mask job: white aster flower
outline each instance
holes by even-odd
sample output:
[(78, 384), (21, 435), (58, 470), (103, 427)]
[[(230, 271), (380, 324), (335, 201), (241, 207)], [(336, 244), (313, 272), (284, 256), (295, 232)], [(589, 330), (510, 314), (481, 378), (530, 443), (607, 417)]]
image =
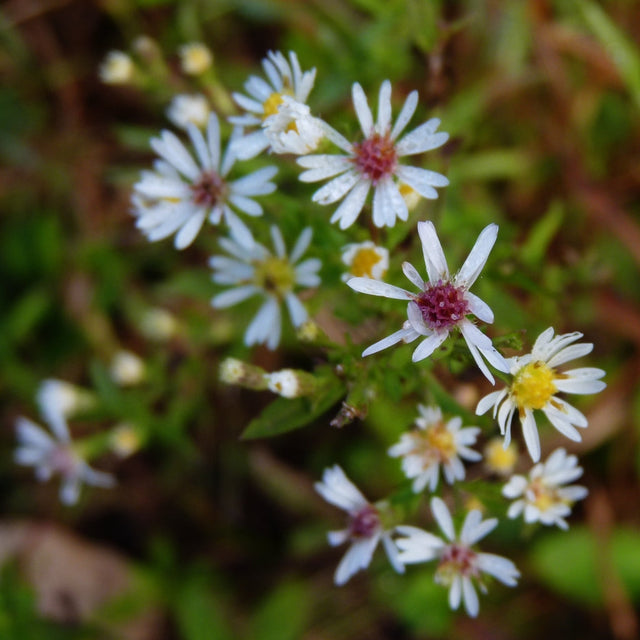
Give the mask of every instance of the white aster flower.
[(339, 564), (334, 575), (335, 585), (343, 585), (357, 572), (368, 567), (378, 543), (382, 542), (390, 562), (397, 573), (404, 573), (404, 565), (399, 559), (399, 554), (392, 536), (394, 528), (388, 529), (383, 525), (380, 509), (368, 502), (337, 464), (324, 470), (322, 482), (315, 483), (315, 488), (326, 501), (347, 512), (350, 520), (345, 530), (333, 531), (328, 534), (328, 541), (331, 546), (336, 546), (349, 541), (351, 545)]
[(207, 124), (211, 110), (207, 98), (201, 94), (179, 94), (173, 98), (166, 112), (167, 116), (172, 123), (178, 127), (183, 129), (187, 129), (190, 123), (199, 128), (204, 128)]
[(514, 519), (523, 513), (525, 522), (530, 523), (538, 521), (545, 525), (556, 525), (562, 529), (569, 529), (565, 517), (570, 515), (573, 503), (586, 497), (589, 493), (586, 488), (578, 485), (564, 486), (582, 476), (583, 470), (578, 464), (576, 456), (568, 454), (562, 447), (552, 453), (545, 463), (538, 463), (530, 470), (528, 478), (519, 474), (512, 477), (502, 490), (503, 496), (517, 500), (510, 505), (507, 516)]
[(213, 56), (209, 48), (202, 43), (194, 42), (180, 46), (179, 52), (181, 67), (183, 72), (190, 75), (199, 75), (205, 72), (211, 65), (213, 61)]
[[(267, 117), (263, 123), (263, 128), (269, 142), (271, 151), (278, 154), (290, 154), (303, 155), (315, 151), (324, 136), (323, 122), (311, 115), (310, 108), (306, 105), (297, 101), (290, 96), (284, 95), (276, 113)], [(242, 145), (240, 140), (237, 145)]]
[(140, 357), (131, 351), (123, 350), (119, 350), (113, 357), (110, 366), (110, 373), (112, 380), (121, 386), (133, 386), (138, 384), (143, 381), (146, 375), (146, 370), (144, 362)]
[[(311, 117), (308, 111), (303, 108), (314, 83), (316, 70), (302, 71), (295, 52), (289, 52), (289, 60), (280, 52), (269, 51), (262, 64), (267, 80), (256, 76), (250, 76), (244, 86), (248, 96), (236, 92), (231, 95), (236, 103), (247, 113), (242, 116), (229, 117), (230, 122), (243, 127), (261, 127), (236, 141), (233, 149), (240, 160), (254, 157), (273, 144), (277, 147), (282, 144), (286, 151), (273, 150), (279, 153), (298, 153), (290, 149), (290, 145), (311, 149), (315, 138), (320, 135), (316, 119)], [(290, 124), (300, 125), (296, 135), (286, 136), (282, 125), (285, 120)], [(282, 105), (286, 106), (282, 116), (271, 121), (270, 116), (277, 116)], [(285, 101), (287, 95), (293, 101)]]
[(232, 208), (237, 209), (250, 216), (261, 216), (264, 210), (252, 197), (273, 193), (276, 187), (270, 180), (277, 172), (276, 167), (265, 167), (234, 181), (228, 181), (227, 176), (235, 163), (235, 156), (229, 151), (234, 139), (239, 135), (239, 131), (234, 132), (225, 153), (221, 158), (219, 122), (215, 113), (210, 113), (206, 138), (192, 123), (186, 127), (196, 154), (196, 161), (176, 136), (167, 130), (162, 131), (160, 137), (151, 139), (151, 146), (161, 158), (154, 164), (154, 171), (144, 171), (140, 180), (134, 187), (133, 205), (138, 227), (150, 241), (160, 240), (175, 233), (174, 245), (178, 249), (183, 249), (191, 244), (207, 217), (210, 223), (218, 225), (223, 217), (236, 237), (241, 243), (249, 246), (252, 241), (251, 233)]
[(125, 84), (131, 82), (135, 75), (135, 66), (133, 61), (129, 55), (124, 52), (115, 50), (109, 52), (102, 63), (99, 69), (99, 76), (102, 81), (107, 84)]
[(416, 90), (409, 94), (393, 127), (391, 121), (391, 83), (387, 80), (381, 84), (378, 105), (378, 117), (375, 123), (362, 87), (356, 82), (353, 86), (352, 93), (354, 106), (364, 137), (362, 142), (352, 143), (328, 125), (324, 125), (326, 136), (347, 155), (309, 155), (298, 159), (298, 164), (307, 170), (298, 177), (305, 182), (314, 182), (331, 178), (330, 182), (314, 193), (312, 200), (324, 205), (331, 204), (344, 199), (331, 218), (331, 222), (338, 222), (341, 229), (350, 227), (361, 212), (370, 189), (374, 189), (372, 210), (374, 226), (394, 226), (397, 218), (406, 222), (408, 215), (408, 206), (400, 191), (400, 183), (407, 185), (425, 198), (435, 199), (438, 195), (434, 187), (443, 187), (449, 184), (447, 178), (436, 172), (400, 164), (400, 159), (406, 156), (420, 154), (440, 147), (448, 140), (448, 133), (435, 133), (441, 121), (435, 117), (397, 140), (415, 112), (419, 97)]
[(494, 379), (483, 359), (499, 370), (508, 371), (508, 364), (503, 357), (493, 346), (489, 337), (482, 333), (467, 317), (470, 313), (486, 323), (493, 323), (494, 315), (488, 305), (469, 290), (479, 275), (497, 238), (498, 225), (489, 224), (481, 233), (459, 272), (452, 277), (433, 223), (427, 221), (418, 223), (418, 231), (421, 241), (429, 282), (424, 281), (413, 266), (405, 261), (402, 266), (404, 274), (421, 292), (417, 294), (383, 282), (361, 277), (351, 279), (346, 283), (356, 291), (378, 296), (409, 301), (407, 312), (408, 319), (400, 330), (365, 349), (362, 355), (367, 356), (400, 342), (410, 343), (422, 335), (426, 337), (413, 352), (412, 360), (416, 362), (428, 357), (439, 347), (455, 328), (460, 330), (475, 361), (485, 376), (493, 383)]
[(89, 391), (65, 381), (51, 378), (43, 381), (38, 388), (36, 399), (39, 408), (42, 415), (47, 421), (56, 420), (58, 415), (68, 418), (77, 413), (91, 408), (95, 401), (95, 396)]
[(427, 562), (436, 559), (439, 563), (435, 578), (436, 582), (449, 587), (449, 604), (452, 609), (457, 609), (462, 601), (468, 614), (473, 617), (477, 616), (479, 609), (479, 603), (474, 584), (485, 594), (486, 590), (482, 574), (488, 574), (508, 586), (516, 586), (520, 574), (513, 562), (501, 556), (474, 551), (471, 547), (496, 527), (498, 523), (496, 517), (482, 521), (482, 513), (478, 510), (472, 510), (468, 512), (459, 535), (456, 536), (452, 518), (446, 505), (440, 498), (434, 497), (431, 501), (431, 510), (446, 540), (412, 526), (397, 526), (398, 533), (405, 536), (397, 539), (396, 543), (401, 552), (399, 560), (405, 564)]
[(441, 465), (446, 481), (450, 484), (465, 478), (465, 469), (461, 459), (472, 461), (479, 461), (482, 455), (469, 447), (475, 444), (480, 430), (477, 426), (462, 428), (462, 418), (454, 417), (445, 422), (440, 408), (418, 405), (420, 416), (415, 422), (418, 429), (402, 434), (400, 441), (387, 450), (391, 457), (402, 457), (402, 468), (407, 478), (414, 479), (412, 486), (414, 492), (418, 493), (428, 485), (431, 492), (437, 487)]
[(270, 349), (275, 349), (279, 344), (281, 333), (281, 303), (285, 303), (294, 328), (298, 328), (308, 319), (308, 312), (294, 293), (295, 287), (314, 287), (320, 284), (319, 270), (321, 266), (321, 261), (313, 257), (298, 263), (312, 240), (312, 230), (308, 227), (302, 231), (288, 257), (281, 231), (275, 226), (271, 226), (271, 234), (275, 255), (262, 245), (254, 241), (252, 248), (240, 245), (236, 239), (221, 238), (220, 245), (232, 256), (213, 256), (209, 263), (214, 272), (212, 278), (215, 283), (234, 287), (217, 295), (211, 301), (212, 306), (219, 309), (229, 307), (255, 295), (261, 295), (266, 300), (247, 328), (244, 338), (245, 345), (264, 344)]
[(484, 449), (484, 461), (485, 465), (490, 472), (502, 476), (510, 476), (518, 460), (518, 449), (512, 441), (506, 448), (503, 445), (503, 439), (499, 437), (494, 437), (486, 445)]
[(345, 281), (352, 277), (365, 277), (380, 280), (385, 276), (389, 266), (389, 251), (384, 247), (379, 246), (370, 241), (366, 241), (361, 243), (352, 243), (348, 244), (343, 248), (341, 258), (343, 263), (349, 268), (349, 272), (342, 275), (342, 279)]
[(578, 410), (555, 394), (559, 392), (586, 394), (597, 393), (607, 386), (600, 379), (606, 373), (600, 368), (579, 368), (561, 372), (556, 368), (569, 361), (586, 355), (592, 351), (593, 343), (571, 344), (582, 337), (582, 333), (576, 332), (554, 336), (554, 330), (551, 326), (538, 337), (530, 354), (509, 358), (509, 371), (513, 378), (511, 384), (502, 390), (491, 393), (481, 399), (475, 411), (479, 416), (493, 407), (493, 417), (497, 417), (501, 432), (505, 437), (505, 448), (509, 444), (511, 437), (511, 422), (516, 409), (519, 415), (526, 445), (533, 461), (537, 462), (540, 457), (540, 441), (534, 414), (534, 410), (542, 410), (553, 426), (561, 433), (573, 441), (581, 441), (581, 436), (575, 427), (584, 428), (588, 425), (586, 417)]
[(18, 446), (14, 453), (14, 459), (17, 464), (34, 467), (36, 476), (39, 481), (48, 481), (55, 472), (61, 475), (62, 483), (60, 490), (60, 499), (66, 506), (77, 503), (81, 483), (102, 487), (111, 487), (116, 483), (112, 475), (93, 470), (79, 454), (72, 443), (65, 417), (54, 395), (45, 394), (38, 397), (43, 416), (49, 424), (53, 437), (41, 427), (27, 418), (19, 417), (16, 423)]

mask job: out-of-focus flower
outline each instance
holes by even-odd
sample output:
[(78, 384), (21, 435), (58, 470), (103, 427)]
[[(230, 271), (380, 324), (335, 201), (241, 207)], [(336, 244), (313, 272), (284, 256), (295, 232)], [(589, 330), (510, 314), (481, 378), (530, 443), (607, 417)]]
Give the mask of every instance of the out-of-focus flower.
[(450, 484), (465, 478), (465, 470), (462, 460), (477, 461), (481, 459), (482, 455), (469, 447), (475, 444), (480, 430), (477, 426), (462, 428), (462, 419), (456, 416), (445, 422), (440, 408), (417, 405), (421, 416), (416, 419), (418, 429), (402, 434), (400, 441), (389, 449), (388, 454), (393, 457), (402, 457), (402, 468), (407, 478), (414, 479), (412, 486), (414, 492), (420, 492), (428, 485), (431, 492), (437, 487), (441, 465), (446, 481)]
[(573, 503), (588, 496), (588, 490), (584, 487), (576, 485), (566, 486), (581, 476), (584, 470), (578, 466), (576, 456), (568, 454), (562, 447), (552, 453), (545, 463), (538, 463), (531, 470), (528, 477), (517, 475), (513, 476), (503, 488), (502, 492), (505, 497), (515, 500), (508, 509), (508, 518), (515, 518), (524, 513), (524, 522), (531, 523), (538, 521), (545, 525), (555, 525), (565, 530), (569, 528), (565, 518), (570, 515)]
[(584, 428), (589, 424), (584, 414), (555, 394), (562, 392), (577, 394), (592, 394), (603, 390), (607, 385), (599, 379), (606, 374), (601, 368), (580, 368), (560, 372), (557, 367), (591, 352), (593, 343), (573, 344), (584, 334), (576, 332), (554, 336), (554, 330), (551, 326), (538, 337), (530, 354), (508, 358), (508, 370), (512, 376), (511, 384), (502, 390), (491, 393), (481, 399), (475, 411), (479, 416), (493, 407), (493, 417), (497, 417), (501, 432), (505, 437), (505, 448), (509, 444), (511, 437), (511, 422), (516, 409), (520, 418), (526, 445), (533, 461), (537, 462), (540, 457), (540, 443), (534, 411), (541, 410), (558, 431), (573, 441), (581, 441), (581, 436), (575, 427)]
[(17, 418), (16, 431), (18, 446), (14, 453), (14, 459), (17, 464), (34, 467), (36, 478), (40, 481), (47, 481), (55, 474), (59, 474), (62, 479), (59, 496), (62, 503), (70, 506), (78, 501), (81, 483), (108, 488), (116, 483), (112, 475), (93, 470), (82, 457), (72, 443), (65, 417), (54, 395), (45, 395), (38, 398), (43, 416), (49, 425), (53, 437), (41, 427), (25, 417)]
[(209, 48), (202, 43), (196, 42), (181, 45), (179, 51), (180, 63), (183, 72), (190, 75), (201, 75), (211, 67), (213, 60), (213, 56)]
[(456, 536), (452, 518), (446, 504), (440, 498), (434, 497), (431, 501), (431, 511), (445, 537), (444, 540), (432, 534), (412, 526), (400, 526), (396, 529), (400, 535), (407, 536), (396, 539), (396, 543), (401, 552), (399, 560), (405, 564), (427, 562), (435, 559), (439, 563), (435, 577), (436, 582), (449, 588), (449, 604), (452, 609), (457, 609), (462, 601), (468, 614), (473, 617), (477, 616), (479, 609), (479, 599), (473, 583), (485, 594), (486, 588), (482, 580), (482, 573), (489, 574), (507, 586), (516, 586), (520, 574), (513, 562), (501, 556), (474, 551), (471, 547), (497, 526), (498, 520), (494, 518), (483, 520), (480, 510), (471, 510), (466, 517), (459, 535)]
[[(280, 151), (272, 149), (278, 153), (304, 153), (308, 151), (293, 151), (292, 148), (303, 149), (315, 147), (321, 136), (317, 122), (304, 107), (315, 80), (316, 68), (303, 73), (295, 53), (289, 51), (289, 60), (280, 52), (269, 51), (262, 64), (267, 80), (256, 76), (250, 76), (244, 86), (247, 96), (236, 92), (231, 95), (236, 103), (247, 113), (242, 116), (235, 116), (228, 118), (233, 124), (244, 127), (261, 127), (234, 142), (234, 151), (240, 159), (248, 159), (254, 157), (272, 145), (286, 150)], [(294, 134), (286, 135), (288, 127), (294, 125), (290, 130)], [(285, 105), (284, 111), (279, 115), (280, 108)], [(288, 95), (292, 100), (286, 101)]]
[(220, 239), (220, 245), (233, 257), (215, 256), (210, 259), (210, 265), (214, 271), (212, 279), (216, 284), (233, 285), (230, 289), (215, 296), (210, 303), (215, 308), (227, 308), (255, 295), (261, 295), (265, 301), (247, 328), (244, 338), (245, 345), (264, 344), (270, 349), (274, 349), (279, 345), (281, 334), (281, 304), (285, 303), (294, 328), (298, 328), (308, 319), (308, 312), (293, 292), (296, 287), (313, 287), (320, 284), (319, 270), (321, 265), (320, 260), (313, 257), (297, 263), (309, 247), (313, 231), (308, 227), (302, 231), (289, 256), (281, 233), (277, 226), (271, 226), (271, 233), (275, 254), (259, 243), (254, 242), (251, 249), (242, 246), (234, 239)]
[(516, 447), (512, 442), (505, 448), (503, 445), (503, 438), (496, 437), (490, 440), (485, 447), (484, 452), (484, 461), (487, 468), (490, 472), (503, 476), (507, 476), (511, 474), (517, 462), (518, 456), (518, 452)]
[(268, 374), (267, 375), (268, 387), (270, 391), (286, 398), (293, 398), (313, 395), (318, 387), (318, 381), (313, 375), (305, 371), (292, 369), (284, 369)]
[(201, 94), (179, 94), (173, 98), (167, 110), (167, 116), (172, 123), (178, 127), (186, 130), (190, 123), (199, 128), (203, 128), (207, 125), (211, 110), (206, 97)]
[(92, 392), (62, 380), (56, 379), (46, 379), (40, 385), (38, 389), (36, 399), (42, 415), (47, 421), (54, 420), (56, 415), (61, 414), (67, 419), (73, 415), (91, 408), (95, 402), (95, 396)]
[(120, 51), (110, 51), (106, 56), (99, 69), (99, 77), (104, 83), (111, 84), (126, 84), (133, 81), (135, 74), (135, 65), (132, 59), (127, 53)]
[(254, 390), (266, 390), (268, 387), (268, 374), (263, 368), (231, 357), (225, 359), (220, 363), (219, 374), (220, 381), (226, 384), (231, 384)]
[(196, 153), (197, 162), (174, 134), (166, 130), (162, 132), (160, 137), (151, 139), (151, 146), (161, 158), (154, 164), (154, 171), (143, 171), (140, 181), (134, 186), (134, 215), (138, 217), (136, 226), (153, 242), (175, 234), (174, 246), (178, 249), (183, 249), (191, 244), (207, 217), (210, 223), (218, 226), (223, 216), (238, 242), (249, 247), (253, 241), (251, 232), (235, 213), (233, 207), (250, 216), (261, 216), (264, 210), (252, 197), (273, 193), (277, 185), (270, 181), (277, 172), (275, 167), (263, 168), (232, 182), (226, 179), (234, 164), (235, 156), (228, 151), (234, 140), (234, 135), (221, 159), (219, 122), (216, 114), (210, 113), (206, 137), (191, 123), (186, 128)]
[(352, 277), (363, 277), (381, 280), (385, 276), (389, 266), (389, 251), (384, 247), (379, 246), (370, 241), (366, 241), (361, 243), (353, 243), (346, 245), (343, 249), (341, 258), (343, 263), (349, 268), (349, 272), (342, 275), (342, 279), (345, 281)]
[(346, 284), (356, 291), (378, 296), (409, 301), (407, 309), (408, 319), (400, 330), (365, 349), (362, 355), (367, 356), (400, 342), (409, 343), (421, 336), (426, 336), (414, 351), (412, 360), (416, 362), (428, 357), (443, 343), (453, 330), (460, 329), (472, 356), (483, 374), (493, 383), (494, 379), (483, 359), (484, 358), (499, 371), (508, 371), (508, 364), (503, 357), (493, 346), (490, 338), (481, 332), (466, 316), (472, 314), (486, 323), (493, 323), (494, 315), (488, 305), (469, 290), (479, 275), (497, 238), (498, 228), (495, 224), (488, 225), (481, 233), (461, 269), (452, 278), (433, 223), (427, 221), (418, 223), (418, 231), (421, 241), (429, 282), (424, 281), (413, 265), (405, 261), (402, 266), (404, 274), (421, 292), (416, 294), (384, 282), (360, 277), (349, 279)]
[(325, 206), (343, 200), (332, 216), (331, 222), (338, 222), (341, 229), (345, 229), (352, 225), (360, 213), (370, 190), (374, 189), (372, 210), (374, 226), (394, 226), (397, 218), (406, 222), (408, 215), (408, 207), (399, 189), (399, 183), (406, 184), (425, 198), (436, 199), (438, 194), (435, 188), (449, 185), (448, 179), (441, 174), (420, 168), (407, 166), (400, 163), (401, 158), (435, 149), (443, 145), (448, 140), (448, 133), (435, 132), (441, 122), (435, 117), (397, 140), (415, 111), (418, 101), (418, 95), (416, 91), (409, 94), (393, 127), (391, 121), (391, 83), (387, 80), (381, 85), (378, 104), (378, 117), (375, 123), (362, 87), (356, 82), (352, 90), (353, 102), (364, 137), (362, 142), (351, 143), (335, 130), (325, 123), (325, 136), (344, 151), (346, 155), (308, 155), (298, 159), (298, 164), (308, 170), (302, 173), (299, 178), (304, 182), (313, 182), (333, 178), (315, 193), (311, 199)]
[(133, 425), (125, 422), (114, 426), (110, 434), (111, 449), (115, 454), (121, 458), (125, 458), (137, 452), (142, 445), (143, 441), (140, 430)]
[(357, 572), (368, 567), (378, 543), (382, 542), (390, 562), (398, 573), (404, 573), (404, 565), (399, 559), (399, 554), (392, 536), (394, 528), (386, 528), (382, 521), (382, 514), (379, 508), (369, 502), (347, 477), (338, 465), (325, 469), (322, 481), (315, 484), (315, 488), (326, 501), (347, 512), (350, 520), (345, 530), (333, 531), (327, 535), (330, 546), (336, 546), (349, 541), (351, 545), (339, 564), (334, 575), (335, 585), (343, 585)]
[(160, 308), (150, 308), (142, 316), (140, 320), (140, 329), (144, 336), (152, 340), (160, 341), (164, 341), (168, 340), (174, 336), (178, 330), (179, 326), (178, 322), (174, 316), (167, 310)]
[(146, 375), (145, 365), (142, 359), (134, 353), (125, 350), (121, 350), (116, 353), (111, 361), (110, 372), (112, 378), (119, 386), (133, 386), (138, 384), (143, 381)]

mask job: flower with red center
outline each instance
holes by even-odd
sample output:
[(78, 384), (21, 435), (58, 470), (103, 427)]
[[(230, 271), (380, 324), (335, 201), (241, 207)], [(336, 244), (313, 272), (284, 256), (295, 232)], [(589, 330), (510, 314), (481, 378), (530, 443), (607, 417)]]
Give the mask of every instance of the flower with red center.
[(452, 609), (457, 609), (462, 601), (468, 614), (473, 617), (477, 616), (479, 609), (479, 602), (474, 583), (485, 594), (486, 588), (482, 580), (482, 573), (489, 574), (507, 586), (515, 586), (520, 575), (513, 562), (501, 556), (476, 551), (471, 548), (497, 526), (498, 520), (494, 518), (483, 521), (480, 510), (471, 510), (466, 517), (459, 535), (456, 536), (452, 518), (446, 505), (442, 499), (435, 497), (431, 501), (432, 513), (446, 539), (412, 526), (398, 526), (398, 533), (405, 536), (397, 539), (396, 544), (401, 551), (400, 560), (406, 564), (427, 562), (435, 559), (439, 562), (435, 577), (436, 582), (449, 588), (449, 604)]
[(537, 462), (540, 458), (540, 441), (534, 411), (540, 409), (558, 431), (573, 441), (581, 441), (581, 434), (576, 428), (586, 428), (588, 424), (587, 418), (577, 409), (556, 394), (563, 392), (583, 395), (597, 393), (607, 386), (600, 378), (606, 374), (602, 369), (589, 367), (561, 371), (557, 368), (571, 360), (587, 355), (594, 348), (592, 343), (572, 344), (582, 337), (582, 333), (576, 332), (554, 336), (554, 329), (549, 326), (536, 340), (530, 354), (507, 359), (508, 370), (512, 377), (511, 384), (501, 390), (493, 392), (481, 399), (476, 408), (476, 414), (481, 415), (493, 407), (493, 417), (497, 419), (506, 449), (511, 439), (511, 424), (514, 413), (518, 412), (526, 445), (533, 461)]
[(482, 333), (467, 317), (472, 314), (486, 323), (493, 322), (493, 313), (487, 304), (469, 291), (484, 266), (497, 237), (498, 227), (492, 223), (482, 231), (469, 255), (458, 273), (451, 277), (433, 222), (418, 222), (418, 231), (421, 241), (429, 282), (424, 281), (415, 268), (408, 262), (402, 263), (404, 274), (421, 292), (416, 294), (381, 281), (358, 277), (348, 280), (347, 284), (356, 291), (373, 295), (409, 301), (407, 309), (408, 318), (401, 329), (365, 349), (362, 355), (367, 356), (400, 342), (410, 343), (422, 335), (426, 337), (414, 351), (412, 359), (417, 362), (431, 355), (444, 341), (455, 328), (460, 330), (472, 356), (484, 375), (493, 383), (494, 379), (483, 358), (500, 371), (508, 371), (508, 364), (501, 354), (494, 348), (489, 337)]
[(315, 488), (326, 501), (347, 512), (349, 519), (348, 526), (343, 530), (329, 532), (328, 537), (329, 545), (336, 546), (351, 540), (351, 545), (339, 564), (334, 575), (334, 584), (343, 585), (358, 571), (369, 566), (375, 549), (381, 540), (388, 557), (395, 570), (400, 573), (404, 573), (404, 566), (398, 559), (398, 551), (391, 536), (396, 527), (386, 528), (383, 523), (381, 505), (370, 504), (337, 464), (324, 470), (322, 481), (315, 484)]
[(54, 474), (59, 474), (63, 480), (60, 490), (60, 500), (67, 505), (75, 504), (78, 500), (81, 483), (103, 487), (111, 487), (116, 483), (112, 475), (93, 470), (82, 457), (71, 440), (65, 416), (70, 408), (66, 398), (51, 386), (53, 381), (45, 381), (39, 391), (37, 398), (41, 413), (49, 424), (53, 437), (38, 425), (24, 417), (17, 418), (16, 431), (19, 445), (14, 454), (14, 459), (17, 464), (34, 467), (37, 479), (45, 482)]
[(344, 199), (331, 218), (331, 222), (338, 222), (341, 229), (351, 226), (361, 212), (370, 189), (374, 190), (372, 210), (373, 220), (376, 227), (394, 226), (397, 218), (406, 222), (409, 211), (402, 190), (409, 188), (425, 198), (434, 199), (439, 195), (434, 187), (448, 186), (447, 177), (433, 171), (404, 165), (400, 162), (403, 157), (423, 153), (441, 146), (448, 140), (448, 133), (436, 132), (440, 122), (437, 118), (431, 119), (404, 136), (398, 139), (413, 115), (418, 103), (418, 95), (415, 90), (409, 94), (392, 128), (391, 118), (391, 83), (387, 80), (382, 83), (379, 95), (377, 120), (375, 124), (362, 87), (356, 82), (352, 89), (353, 104), (364, 136), (364, 141), (352, 143), (324, 122), (325, 136), (346, 153), (346, 155), (308, 155), (298, 159), (298, 164), (307, 170), (299, 176), (303, 182), (312, 182), (334, 178), (313, 194), (313, 200), (325, 206)]
[(502, 493), (505, 497), (516, 500), (510, 506), (507, 514), (509, 518), (515, 518), (524, 513), (524, 522), (531, 523), (538, 521), (545, 525), (556, 525), (562, 529), (569, 529), (565, 519), (571, 512), (572, 504), (588, 496), (588, 490), (580, 485), (564, 486), (582, 476), (583, 470), (579, 465), (575, 455), (568, 455), (562, 447), (554, 451), (545, 462), (536, 464), (529, 473), (528, 478), (522, 475), (514, 475), (502, 489)]
[(481, 459), (482, 455), (469, 447), (475, 444), (480, 430), (477, 426), (462, 428), (462, 419), (457, 416), (445, 422), (440, 408), (418, 405), (420, 416), (415, 422), (418, 429), (402, 434), (400, 441), (387, 450), (391, 457), (402, 457), (402, 469), (407, 477), (414, 480), (412, 486), (414, 492), (418, 493), (428, 486), (430, 491), (434, 491), (437, 487), (441, 465), (446, 481), (450, 484), (465, 478), (465, 470), (462, 460), (477, 461)]
[(207, 218), (211, 224), (218, 225), (224, 218), (236, 238), (245, 246), (249, 247), (253, 241), (250, 231), (235, 212), (234, 208), (249, 216), (260, 216), (264, 210), (252, 197), (269, 194), (275, 190), (275, 184), (271, 180), (278, 170), (274, 167), (266, 167), (233, 181), (226, 179), (236, 160), (230, 148), (234, 141), (240, 135), (239, 131), (234, 132), (225, 151), (221, 156), (219, 121), (214, 112), (209, 116), (206, 138), (198, 128), (189, 122), (187, 131), (196, 154), (195, 159), (174, 133), (164, 130), (159, 137), (151, 140), (151, 146), (161, 158), (155, 162), (153, 171), (144, 171), (139, 182), (135, 185), (133, 194), (134, 214), (137, 218), (136, 226), (152, 241), (161, 240), (175, 233), (174, 247), (181, 250), (191, 244)]

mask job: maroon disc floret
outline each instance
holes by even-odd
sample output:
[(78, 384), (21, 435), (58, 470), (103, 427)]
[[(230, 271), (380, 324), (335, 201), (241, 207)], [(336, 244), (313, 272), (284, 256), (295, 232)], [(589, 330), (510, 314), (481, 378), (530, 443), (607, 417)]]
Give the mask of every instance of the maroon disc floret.
[(384, 136), (375, 133), (362, 142), (353, 145), (355, 157), (354, 162), (359, 171), (370, 179), (374, 186), (384, 177), (393, 173), (397, 165), (397, 155), (394, 143), (390, 138), (388, 134)]
[(349, 530), (352, 537), (361, 538), (368, 538), (372, 536), (380, 526), (380, 521), (378, 511), (372, 505), (367, 505), (357, 512), (351, 515), (351, 520), (349, 524)]
[(444, 551), (440, 561), (441, 566), (449, 566), (449, 568), (455, 568), (456, 572), (462, 575), (477, 575), (476, 553), (464, 545), (454, 543), (447, 546)]
[(459, 323), (469, 312), (469, 305), (464, 296), (464, 289), (457, 287), (450, 282), (444, 282), (440, 280), (435, 284), (429, 284), (426, 289), (416, 300), (422, 314), (423, 319), (428, 328), (435, 330), (448, 329)]
[(226, 190), (226, 185), (223, 179), (214, 171), (204, 171), (201, 175), (198, 181), (191, 186), (193, 194), (193, 200), (195, 204), (202, 206), (212, 207), (224, 199), (224, 195)]

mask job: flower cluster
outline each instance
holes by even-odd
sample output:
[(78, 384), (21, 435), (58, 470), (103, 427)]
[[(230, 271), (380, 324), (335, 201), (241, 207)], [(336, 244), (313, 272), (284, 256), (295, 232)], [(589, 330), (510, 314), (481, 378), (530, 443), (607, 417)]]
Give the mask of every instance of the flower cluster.
[[(404, 573), (406, 564), (436, 562), (434, 581), (448, 588), (451, 609), (463, 605), (470, 617), (479, 613), (478, 591), (486, 592), (487, 576), (514, 587), (520, 575), (511, 559), (477, 550), (475, 545), (499, 525), (498, 517), (485, 518), (472, 481), (485, 471), (500, 478), (502, 496), (510, 502), (502, 516), (566, 528), (572, 505), (588, 495), (585, 487), (570, 485), (583, 474), (576, 457), (559, 448), (540, 464), (542, 446), (535, 412), (540, 410), (555, 429), (574, 442), (588, 423), (586, 416), (560, 396), (565, 393), (592, 394), (604, 390), (604, 370), (588, 367), (565, 370), (563, 364), (591, 353), (592, 343), (578, 343), (582, 333), (557, 334), (551, 326), (536, 339), (529, 354), (511, 356), (500, 351), (508, 341), (491, 338), (495, 312), (471, 290), (482, 274), (498, 239), (498, 224), (483, 227), (458, 272), (450, 271), (440, 236), (432, 220), (409, 220), (418, 199), (435, 200), (450, 181), (440, 173), (422, 166), (422, 154), (440, 149), (449, 139), (434, 116), (405, 133), (419, 106), (418, 91), (409, 92), (394, 119), (391, 82), (381, 82), (375, 118), (362, 85), (354, 81), (350, 96), (360, 131), (352, 141), (314, 113), (310, 100), (317, 69), (303, 70), (296, 53), (269, 52), (262, 62), (263, 76), (250, 75), (242, 92), (226, 93), (215, 81), (215, 57), (203, 43), (191, 43), (178, 50), (182, 72), (202, 83), (211, 80), (210, 92), (175, 95), (166, 113), (180, 133), (163, 130), (149, 142), (157, 158), (133, 186), (132, 207), (136, 227), (153, 243), (173, 236), (174, 248), (184, 250), (213, 227), (221, 252), (208, 258), (214, 290), (210, 303), (216, 320), (253, 304), (255, 315), (236, 332), (247, 348), (262, 345), (274, 351), (284, 338), (296, 336), (326, 352), (315, 354), (315, 371), (285, 368), (268, 373), (257, 364), (227, 357), (220, 365), (221, 381), (257, 391), (271, 391), (280, 405), (309, 408), (309, 421), (344, 397), (341, 413), (332, 423), (341, 426), (357, 416), (361, 418), (384, 390), (364, 377), (387, 366), (384, 354), (364, 361), (341, 339), (339, 323), (322, 322), (335, 298), (326, 293), (331, 278), (340, 291), (334, 303), (356, 307), (361, 298), (353, 292), (405, 302), (391, 334), (379, 339), (378, 325), (371, 323), (377, 340), (364, 349), (362, 357), (376, 355), (392, 346), (418, 342), (411, 355), (413, 371), (424, 373), (437, 366), (435, 354), (448, 348), (493, 386), (497, 375), (506, 385), (478, 401), (477, 417), (491, 411), (497, 428), (486, 418), (477, 422), (467, 410), (450, 414), (454, 401), (434, 404), (444, 389), (426, 386), (414, 428), (399, 434), (387, 453), (400, 461), (406, 487), (379, 502), (370, 503), (337, 464), (326, 469), (314, 488), (326, 501), (347, 513), (347, 527), (328, 533), (329, 545), (350, 544), (335, 572), (334, 582), (341, 586), (369, 565), (380, 543), (396, 573)], [(90, 469), (83, 448), (72, 443), (65, 418), (79, 402), (72, 388), (48, 383), (40, 392), (40, 409), (54, 437), (24, 417), (18, 421), (17, 463), (34, 466), (40, 480), (57, 473), (63, 477), (61, 500), (68, 505), (77, 501), (80, 483), (113, 486), (113, 477)], [(327, 181), (307, 198), (307, 205), (337, 205), (326, 222), (337, 225), (327, 232), (319, 215), (310, 216), (304, 206), (290, 206), (291, 181), (277, 194), (275, 162), (288, 162), (298, 174), (298, 186)], [(145, 381), (145, 365), (135, 354), (120, 352), (109, 369), (116, 384), (127, 387)], [(143, 72), (128, 59), (110, 53), (100, 72), (105, 82), (126, 82)], [(135, 450), (144, 439), (134, 425), (122, 422), (113, 430), (113, 450), (121, 456)], [(441, 536), (405, 523), (413, 505), (426, 495)], [(522, 464), (510, 436), (516, 412), (533, 466), (527, 475), (513, 472)], [(174, 334), (179, 324), (162, 315), (148, 332), (154, 341)], [(461, 496), (473, 502), (457, 533), (448, 504), (462, 504)], [(406, 240), (392, 243), (385, 229), (406, 222)], [(418, 241), (425, 271), (410, 263)], [(400, 268), (412, 286), (407, 290), (394, 283)], [(282, 323), (283, 306), (290, 321)]]

